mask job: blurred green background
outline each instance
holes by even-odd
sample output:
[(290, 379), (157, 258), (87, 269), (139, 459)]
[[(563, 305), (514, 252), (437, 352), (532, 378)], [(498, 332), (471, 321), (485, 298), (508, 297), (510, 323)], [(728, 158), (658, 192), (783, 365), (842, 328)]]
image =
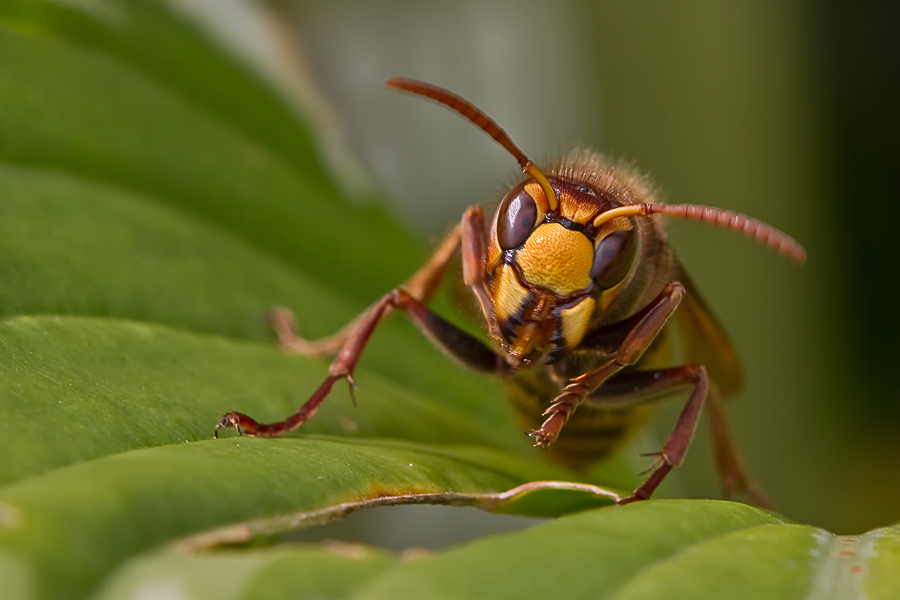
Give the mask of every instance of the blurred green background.
[[(746, 368), (746, 388), (728, 408), (749, 467), (786, 516), (840, 533), (857, 533), (900, 520), (900, 392), (892, 374), (900, 359), (900, 318), (893, 308), (893, 281), (899, 271), (888, 228), (900, 222), (900, 199), (890, 178), (900, 156), (898, 10), (873, 0), (820, 2), (691, 0), (677, 3), (560, 1), (552, 3), (470, 0), (455, 3), (347, 0), (254, 3), (238, 0), (182, 0), (173, 3), (268, 77), (321, 135), (321, 149), (339, 180), (362, 203), (391, 197), (391, 213), (423, 239), (436, 240), (470, 204), (491, 205), (517, 175), (514, 161), (495, 144), (456, 117), (429, 104), (384, 91), (382, 82), (390, 76), (416, 77), (449, 88), (474, 102), (499, 122), (538, 164), (582, 144), (634, 162), (653, 177), (669, 201), (709, 204), (746, 213), (769, 222), (796, 237), (809, 250), (809, 263), (801, 269), (735, 234), (693, 223), (671, 223), (672, 238), (681, 258), (731, 335)], [(679, 475), (684, 495), (719, 497), (706, 429), (702, 429)], [(656, 437), (666, 436), (681, 406), (673, 401), (654, 422)]]
[[(278, 3), (302, 45), (300, 62), (323, 88), (329, 106), (343, 123), (343, 138), (395, 200), (394, 213), (423, 236), (436, 237), (471, 203), (491, 204), (516, 173), (514, 162), (500, 148), (460, 120), (431, 105), (385, 92), (382, 81), (391, 76), (415, 77), (450, 88), (486, 110), (537, 162), (583, 144), (634, 162), (657, 182), (669, 201), (708, 204), (744, 212), (770, 222), (799, 239), (809, 251), (809, 263), (801, 269), (734, 234), (692, 223), (671, 223), (672, 236), (681, 258), (732, 336), (746, 367), (746, 387), (729, 410), (749, 466), (786, 516), (851, 534), (900, 520), (900, 392), (892, 373), (899, 360), (900, 321), (891, 301), (898, 264), (889, 228), (900, 222), (899, 198), (891, 179), (898, 158), (900, 62), (897, 9), (878, 2), (725, 2), (571, 1), (551, 3), (472, 0), (457, 3), (340, 1)], [(680, 475), (689, 495), (718, 497), (706, 432), (701, 432)], [(660, 437), (667, 433), (680, 407), (672, 403), (655, 422)]]

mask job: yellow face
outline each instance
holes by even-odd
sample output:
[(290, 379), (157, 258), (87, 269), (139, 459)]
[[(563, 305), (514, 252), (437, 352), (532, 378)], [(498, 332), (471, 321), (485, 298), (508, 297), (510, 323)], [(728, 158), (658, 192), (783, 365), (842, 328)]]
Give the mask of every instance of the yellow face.
[(538, 183), (528, 182), (513, 189), (500, 204), (495, 215), (488, 247), (488, 288), (505, 350), (520, 364), (526, 365), (542, 359), (553, 361), (580, 344), (598, 314), (602, 294), (613, 295), (630, 270), (636, 253), (637, 239), (630, 219), (617, 219), (605, 224), (597, 231), (591, 223), (597, 215), (618, 205), (603, 198), (596, 191), (582, 184), (556, 178), (549, 178), (559, 198), (558, 209), (552, 212)]
[(593, 261), (593, 247), (588, 237), (581, 232), (568, 229), (560, 223), (542, 223), (535, 228), (525, 243), (517, 252), (516, 259), (525, 280), (535, 285), (547, 288), (559, 296), (566, 296), (588, 288), (591, 284), (590, 273)]

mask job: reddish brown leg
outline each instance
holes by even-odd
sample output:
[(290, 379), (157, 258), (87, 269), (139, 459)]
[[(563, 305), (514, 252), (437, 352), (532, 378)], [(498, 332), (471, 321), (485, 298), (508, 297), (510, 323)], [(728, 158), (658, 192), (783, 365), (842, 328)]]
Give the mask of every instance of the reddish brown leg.
[(672, 468), (681, 466), (697, 426), (702, 408), (707, 397), (710, 385), (706, 369), (701, 365), (688, 365), (663, 371), (662, 385), (673, 387), (686, 383), (692, 383), (694, 387), (686, 404), (661, 451), (653, 454), (656, 458), (648, 470), (650, 474), (647, 480), (633, 491), (632, 495), (619, 501), (619, 505), (641, 500), (648, 499)]
[[(282, 348), (288, 352), (311, 356), (329, 356), (337, 353), (367, 314), (362, 313), (336, 333), (318, 340), (307, 340), (301, 336), (293, 312), (284, 307), (274, 307), (270, 312), (268, 318), (270, 325), (275, 332)], [(439, 287), (448, 266), (460, 245), (460, 226), (456, 226), (444, 239), (441, 244), (428, 260), (403, 286), (413, 297), (426, 303), (433, 297)]]
[(630, 331), (615, 352), (614, 358), (593, 370), (572, 379), (550, 406), (544, 413), (547, 418), (539, 429), (528, 434), (535, 440), (535, 446), (550, 447), (555, 441), (565, 423), (586, 397), (623, 368), (635, 364), (654, 340), (678, 305), (684, 293), (684, 288), (678, 281), (667, 284), (661, 293), (654, 301), (651, 308), (646, 314)]
[(329, 368), (327, 378), (304, 405), (297, 412), (283, 421), (271, 424), (260, 424), (245, 414), (234, 412), (226, 414), (216, 427), (216, 433), (218, 429), (234, 427), (245, 435), (257, 437), (272, 437), (284, 434), (296, 429), (312, 417), (338, 380), (346, 379), (353, 385), (353, 372), (360, 357), (375, 328), (391, 308), (407, 312), (419, 328), (455, 358), (473, 369), (501, 374), (509, 370), (507, 363), (480, 340), (453, 325), (429, 309), (403, 288), (397, 288), (382, 298), (362, 319), (350, 334)]

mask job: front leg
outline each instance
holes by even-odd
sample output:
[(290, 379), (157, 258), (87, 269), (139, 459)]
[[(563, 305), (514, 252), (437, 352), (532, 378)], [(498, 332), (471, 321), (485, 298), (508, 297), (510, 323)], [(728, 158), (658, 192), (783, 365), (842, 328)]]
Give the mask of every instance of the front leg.
[(328, 371), (328, 377), (296, 413), (277, 423), (261, 424), (247, 415), (236, 412), (227, 413), (216, 426), (216, 437), (221, 428), (236, 428), (240, 433), (256, 437), (273, 437), (293, 431), (311, 418), (328, 395), (336, 382), (346, 378), (353, 387), (353, 372), (369, 340), (382, 319), (394, 309), (407, 313), (420, 330), (449, 355), (472, 369), (503, 375), (509, 374), (510, 368), (508, 363), (483, 342), (447, 321), (432, 311), (420, 300), (419, 296), (429, 297), (438, 286), (448, 263), (462, 239), (464, 262), (472, 263), (475, 259), (474, 255), (481, 247), (483, 220), (480, 207), (471, 207), (465, 214), (461, 228), (457, 228), (422, 269), (410, 280), (413, 290), (400, 287), (391, 291), (339, 333), (340, 348)]
[(311, 418), (328, 395), (336, 382), (345, 378), (354, 386), (353, 373), (365, 347), (378, 324), (391, 308), (406, 312), (423, 332), (445, 351), (465, 365), (479, 371), (504, 374), (510, 370), (508, 364), (482, 341), (461, 330), (432, 311), (403, 288), (397, 288), (386, 295), (369, 311), (360, 320), (348, 337), (329, 368), (327, 378), (300, 409), (285, 420), (270, 424), (261, 424), (245, 414), (235, 412), (227, 413), (216, 426), (216, 437), (219, 429), (233, 427), (245, 435), (256, 437), (273, 437), (293, 431)]
[(651, 307), (630, 331), (617, 349), (613, 358), (599, 367), (572, 379), (544, 413), (547, 418), (539, 429), (528, 433), (538, 447), (548, 448), (555, 442), (561, 430), (571, 415), (587, 396), (599, 387), (607, 380), (626, 366), (635, 365), (662, 329), (668, 319), (678, 306), (684, 294), (684, 288), (679, 282), (672, 282), (666, 285), (658, 297), (651, 303)]

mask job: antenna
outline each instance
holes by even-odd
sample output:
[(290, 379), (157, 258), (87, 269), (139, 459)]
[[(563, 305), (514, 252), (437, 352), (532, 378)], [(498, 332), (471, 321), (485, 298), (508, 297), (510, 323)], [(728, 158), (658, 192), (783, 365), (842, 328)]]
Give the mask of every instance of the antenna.
[(555, 212), (558, 208), (558, 199), (555, 192), (546, 177), (528, 157), (514, 144), (508, 134), (494, 121), (483, 112), (468, 101), (446, 89), (416, 80), (403, 78), (391, 78), (386, 83), (387, 87), (397, 89), (412, 94), (422, 96), (444, 105), (468, 120), (488, 135), (515, 157), (522, 170), (538, 182), (547, 198), (549, 209)]
[(617, 217), (645, 216), (660, 214), (704, 222), (728, 229), (738, 231), (769, 247), (800, 265), (806, 262), (806, 251), (798, 242), (783, 232), (763, 222), (748, 216), (725, 209), (692, 204), (665, 205), (648, 203), (639, 203), (609, 210), (597, 216), (593, 222), (595, 228)]

